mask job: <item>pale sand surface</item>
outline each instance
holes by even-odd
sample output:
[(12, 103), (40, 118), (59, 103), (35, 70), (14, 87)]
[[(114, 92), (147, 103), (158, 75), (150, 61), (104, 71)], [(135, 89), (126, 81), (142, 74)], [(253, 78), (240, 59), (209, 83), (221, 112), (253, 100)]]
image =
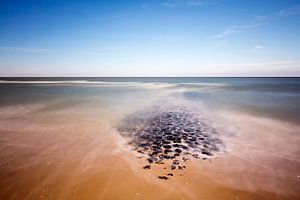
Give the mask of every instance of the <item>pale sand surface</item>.
[[(0, 131), (1, 135), (0, 144), (0, 199), (84, 199), (88, 200), (99, 199), (228, 199), (300, 199), (300, 166), (299, 141), (299, 127), (278, 121), (250, 116), (233, 114), (229, 113), (223, 116), (239, 130), (239, 134), (224, 139), (229, 151), (210, 161), (194, 160), (188, 161), (186, 170), (172, 171), (175, 175), (167, 180), (161, 180), (156, 177), (163, 172), (163, 168), (154, 166), (151, 170), (144, 170), (145, 161), (137, 158), (111, 124), (116, 124), (120, 116), (111, 119), (104, 112), (100, 118), (88, 115), (77, 117), (76, 113), (70, 112), (58, 115), (54, 113), (42, 115), (30, 115), (15, 117), (8, 116), (1, 120)], [(254, 137), (252, 133), (265, 133), (263, 137)], [(167, 169), (167, 173), (171, 172)]]

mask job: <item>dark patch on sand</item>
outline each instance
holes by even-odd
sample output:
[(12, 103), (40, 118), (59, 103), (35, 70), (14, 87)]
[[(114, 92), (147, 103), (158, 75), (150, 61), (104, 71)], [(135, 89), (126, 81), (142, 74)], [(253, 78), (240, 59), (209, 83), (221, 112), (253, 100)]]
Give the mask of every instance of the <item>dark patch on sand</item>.
[[(192, 158), (207, 160), (214, 158), (216, 153), (224, 146), (222, 141), (218, 137), (218, 131), (202, 121), (196, 115), (181, 106), (163, 111), (152, 112), (149, 114), (137, 114), (127, 117), (119, 127), (119, 130), (122, 135), (129, 138), (129, 144), (133, 147), (135, 151), (144, 156), (148, 163), (143, 169), (150, 169), (152, 164), (161, 165), (171, 165), (166, 169), (175, 170), (184, 170), (186, 167), (186, 162)], [(172, 174), (173, 176), (173, 173), (167, 173), (167, 175)], [(162, 178), (166, 176), (158, 176)]]

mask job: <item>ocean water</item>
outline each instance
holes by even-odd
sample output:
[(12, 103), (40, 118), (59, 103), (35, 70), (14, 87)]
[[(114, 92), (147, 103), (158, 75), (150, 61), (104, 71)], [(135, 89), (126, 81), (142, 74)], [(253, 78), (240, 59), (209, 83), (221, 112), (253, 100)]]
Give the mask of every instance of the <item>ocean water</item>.
[[(0, 78), (0, 199), (90, 199), (132, 199), (143, 192), (144, 199), (153, 199), (153, 193), (171, 199), (212, 199), (217, 192), (212, 189), (221, 187), (234, 189), (234, 193), (220, 193), (223, 199), (232, 199), (232, 194), (237, 195), (239, 191), (246, 191), (250, 196), (243, 199), (295, 199), (299, 198), (300, 140), (300, 78), (93, 78), (82, 77), (78, 78)], [(156, 113), (171, 112), (178, 110), (181, 116), (187, 116), (184, 112), (193, 113), (206, 129), (212, 133), (212, 141), (221, 141), (220, 151), (216, 151), (213, 158), (206, 161), (189, 159), (184, 174), (175, 172), (172, 180), (165, 182), (157, 182), (157, 176), (164, 172), (162, 168), (147, 172), (143, 169), (145, 159), (140, 159), (140, 157), (120, 131), (122, 126), (132, 130), (131, 124), (136, 125), (136, 121), (145, 120)], [(258, 196), (258, 191), (268, 196)], [(207, 191), (209, 184), (213, 186)], [(188, 118), (181, 121), (192, 120)], [(205, 180), (201, 178), (204, 173)]]
[(0, 78), (0, 95), (1, 93), (0, 105), (26, 104), (43, 100), (47, 101), (68, 98), (78, 101), (82, 99), (88, 100), (91, 96), (94, 100), (99, 96), (98, 100), (106, 103), (119, 99), (129, 100), (125, 103), (132, 103), (142, 96), (150, 95), (149, 99), (160, 93), (166, 93), (170, 96), (176, 95), (181, 98), (191, 102), (204, 104), (209, 109), (225, 109), (235, 111), (247, 112), (261, 116), (271, 117), (298, 123), (300, 118), (300, 78), (89, 78), (85, 77), (77, 78), (67, 78)]

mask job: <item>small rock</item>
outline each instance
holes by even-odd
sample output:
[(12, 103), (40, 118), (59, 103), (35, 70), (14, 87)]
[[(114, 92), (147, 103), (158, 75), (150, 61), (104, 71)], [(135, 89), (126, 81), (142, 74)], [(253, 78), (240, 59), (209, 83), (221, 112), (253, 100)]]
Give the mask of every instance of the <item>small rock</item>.
[(182, 158), (183, 162), (187, 162), (185, 161), (189, 160), (189, 158), (183, 157)]
[(207, 151), (202, 151), (202, 154), (209, 156), (213, 156), (213, 154)]
[(173, 160), (173, 164), (176, 165), (178, 165), (179, 164), (179, 160)]
[(191, 155), (195, 158), (199, 158), (199, 155), (197, 154), (193, 154)]
[(175, 148), (175, 152), (180, 153), (182, 152), (182, 150), (177, 148), (176, 150)]
[(151, 165), (147, 165), (142, 168), (144, 169), (151, 169)]
[(180, 170), (182, 170), (187, 167), (184, 166), (178, 166), (179, 171)]
[(164, 176), (158, 176), (159, 179), (164, 179), (165, 180), (170, 179), (168, 177)]

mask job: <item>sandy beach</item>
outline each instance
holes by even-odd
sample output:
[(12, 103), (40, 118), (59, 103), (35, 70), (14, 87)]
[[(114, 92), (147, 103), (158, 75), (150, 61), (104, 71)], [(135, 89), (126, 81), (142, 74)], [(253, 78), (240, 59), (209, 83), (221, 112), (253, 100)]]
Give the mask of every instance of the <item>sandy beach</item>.
[(300, 0), (48, 0), (0, 0), (0, 200), (300, 200)]
[[(184, 164), (186, 168), (172, 170), (170, 166), (171, 161), (167, 160), (164, 164), (152, 164), (150, 169), (142, 169), (148, 163), (128, 142), (128, 138), (124, 137), (118, 130), (119, 123), (137, 111), (146, 110), (145, 105), (151, 105), (158, 100), (137, 103), (134, 108), (127, 105), (118, 105), (114, 103), (115, 107), (100, 106), (96, 108), (93, 97), (86, 101), (73, 101), (69, 99), (62, 101), (52, 101), (46, 105), (36, 103), (25, 106), (7, 106), (2, 109), (0, 129), (1, 136), (0, 141), (0, 199), (85, 199), (89, 200), (98, 199), (233, 199), (296, 199), (300, 197), (299, 158), (300, 129), (298, 125), (284, 121), (234, 111), (230, 112), (219, 111), (213, 113), (215, 123), (224, 131), (218, 135), (226, 147), (224, 151), (216, 152), (214, 156), (204, 160), (191, 157)], [(166, 176), (167, 180), (159, 179), (158, 176)], [(121, 106), (126, 108), (120, 112)], [(158, 99), (164, 96), (157, 95)]]

